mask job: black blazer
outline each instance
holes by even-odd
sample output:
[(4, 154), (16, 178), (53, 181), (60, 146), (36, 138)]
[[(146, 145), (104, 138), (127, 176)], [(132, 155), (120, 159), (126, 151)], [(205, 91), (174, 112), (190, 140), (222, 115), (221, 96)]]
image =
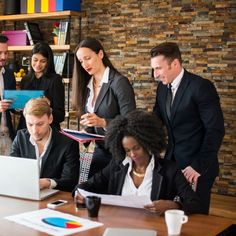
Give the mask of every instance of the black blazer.
[[(43, 76), (39, 79), (34, 78), (31, 78), (27, 75), (21, 80), (20, 87), (23, 90), (44, 90), (44, 94), (50, 101), (50, 105), (52, 109), (53, 119), (53, 123), (52, 123), (55, 127), (59, 129), (60, 127), (60, 122), (64, 122), (65, 112), (65, 97), (64, 86), (62, 82), (62, 78), (60, 75), (56, 74), (51, 74), (49, 77)], [(22, 115), (19, 123), (18, 130), (24, 128), (26, 128), (24, 116)]]
[[(57, 184), (56, 189), (64, 191), (72, 191), (78, 182), (79, 174), (79, 150), (78, 143), (68, 138), (57, 131), (58, 130), (52, 129), (52, 138), (46, 152), (42, 158), (42, 163), (41, 167), (40, 178), (47, 178), (54, 179)], [(18, 131), (16, 136), (13, 142), (10, 155), (12, 156), (25, 158), (36, 159), (35, 148), (29, 140), (30, 135), (26, 128), (22, 130)]]
[[(100, 117), (106, 119), (107, 123), (113, 119), (118, 115), (125, 115), (136, 108), (135, 97), (133, 89), (128, 79), (115, 70), (110, 68), (109, 77), (108, 83), (103, 83), (99, 94), (97, 98), (94, 110), (94, 113)], [(103, 128), (95, 127), (93, 128), (89, 128), (88, 131), (93, 133), (104, 134), (105, 132)], [(88, 100), (90, 90), (87, 87), (87, 98)], [(85, 112), (87, 112), (86, 107), (85, 108)], [(86, 103), (87, 105), (87, 100)]]
[(170, 122), (167, 116), (165, 105), (166, 103), (167, 87), (160, 82), (157, 88), (156, 102), (153, 110), (161, 119), (167, 128), (168, 134), (168, 146), (165, 158), (175, 160), (181, 169), (190, 166), (202, 175), (202, 177), (207, 176), (207, 178), (215, 178), (218, 174), (219, 168), (217, 156), (224, 134), (224, 123), (222, 111), (220, 106), (219, 97), (213, 84), (208, 80), (204, 79), (185, 70), (183, 77), (176, 94), (172, 105)]
[[(3, 75), (4, 85), (4, 89), (9, 90), (15, 90), (16, 88), (16, 84), (15, 77), (13, 71), (7, 68), (3, 68), (5, 69), (5, 73)], [(15, 136), (14, 128), (13, 127), (12, 120), (10, 112), (12, 110), (7, 110), (6, 113), (6, 118), (7, 126), (9, 130), (9, 134), (11, 139), (13, 140)], [(0, 116), (1, 118), (1, 114), (0, 112)]]
[[(194, 213), (201, 213), (201, 207), (199, 204), (199, 200), (198, 198), (189, 185), (180, 170), (174, 162), (169, 161), (157, 158), (155, 160), (155, 167), (153, 171), (153, 175), (151, 195), (151, 199), (152, 201), (160, 199), (173, 201), (176, 196), (180, 197), (182, 204), (182, 208), (187, 214)], [(121, 195), (123, 186), (127, 172), (129, 167), (129, 162), (124, 166), (121, 161), (117, 161), (113, 159), (108, 166), (101, 171), (97, 173), (91, 178), (88, 181), (78, 185), (77, 187), (85, 190), (97, 193), (117, 195)]]

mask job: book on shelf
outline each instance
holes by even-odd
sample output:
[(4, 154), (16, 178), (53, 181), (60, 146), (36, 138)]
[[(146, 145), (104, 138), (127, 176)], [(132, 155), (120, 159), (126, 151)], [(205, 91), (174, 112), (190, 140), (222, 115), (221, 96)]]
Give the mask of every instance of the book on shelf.
[(69, 26), (69, 22), (65, 20), (60, 20), (59, 28), (58, 41), (58, 45), (65, 45), (67, 43), (68, 31)]
[(27, 35), (29, 40), (30, 45), (33, 45), (38, 42), (43, 41), (43, 37), (38, 24), (37, 23), (25, 22), (24, 21), (24, 26), (26, 30)]
[(55, 69), (56, 73), (62, 75), (65, 64), (66, 58), (67, 57), (67, 53), (65, 52), (61, 53), (55, 53), (54, 56), (54, 61)]
[(105, 135), (99, 135), (91, 133), (88, 133), (84, 131), (79, 131), (68, 129), (64, 129), (60, 131), (60, 132), (68, 137), (73, 139), (77, 141), (78, 142), (84, 143), (86, 142), (98, 140), (104, 140)]
[(73, 68), (74, 62), (74, 53), (72, 52), (67, 52), (66, 59), (64, 64), (64, 68), (62, 74), (63, 77), (72, 77)]

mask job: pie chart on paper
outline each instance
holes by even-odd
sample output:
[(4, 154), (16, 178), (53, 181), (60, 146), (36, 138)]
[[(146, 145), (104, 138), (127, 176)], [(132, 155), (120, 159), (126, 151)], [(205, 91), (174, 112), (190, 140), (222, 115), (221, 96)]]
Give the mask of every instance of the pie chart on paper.
[(71, 229), (76, 228), (82, 227), (82, 223), (81, 225), (79, 222), (63, 218), (59, 217), (46, 217), (48, 218), (43, 218), (42, 221), (47, 224), (58, 227), (63, 228)]

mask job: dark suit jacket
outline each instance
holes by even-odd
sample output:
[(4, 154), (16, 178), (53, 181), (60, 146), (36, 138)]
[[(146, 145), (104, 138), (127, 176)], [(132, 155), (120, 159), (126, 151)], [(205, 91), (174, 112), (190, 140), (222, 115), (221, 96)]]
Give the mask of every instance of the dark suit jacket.
[(202, 177), (211, 178), (215, 178), (218, 174), (219, 169), (217, 155), (219, 149), (224, 135), (224, 123), (222, 111), (220, 106), (219, 97), (214, 86), (210, 81), (190, 73), (185, 70), (183, 77), (174, 99), (171, 110), (171, 117), (170, 122), (167, 116), (165, 107), (167, 91), (167, 86), (159, 83), (157, 90), (156, 102), (153, 110), (161, 119), (167, 128), (168, 134), (168, 146), (165, 158), (176, 160), (181, 169), (190, 166), (202, 175)]
[[(4, 89), (9, 90), (15, 90), (16, 88), (16, 84), (15, 77), (13, 71), (7, 68), (3, 68), (5, 69), (5, 73), (3, 75), (4, 85)], [(6, 113), (6, 118), (7, 126), (9, 130), (9, 134), (11, 139), (13, 140), (15, 136), (15, 133), (13, 127), (10, 111), (12, 110), (7, 110)], [(1, 112), (0, 115), (1, 117)]]
[[(47, 178), (54, 179), (57, 184), (56, 188), (63, 191), (72, 191), (78, 182), (79, 172), (79, 152), (78, 143), (68, 138), (57, 131), (58, 130), (52, 129), (52, 138), (47, 150), (42, 159), (42, 163), (41, 167), (40, 178)], [(26, 128), (17, 132), (16, 138), (14, 140), (12, 145), (11, 156), (27, 158), (36, 159), (35, 148), (29, 140), (30, 135)]]
[[(61, 76), (57, 74), (51, 74), (51, 75), (47, 77), (43, 76), (39, 79), (33, 78), (35, 77), (31, 78), (27, 75), (21, 81), (20, 88), (23, 90), (44, 90), (44, 94), (50, 101), (50, 105), (52, 109), (53, 119), (53, 124), (58, 130), (60, 126), (60, 122), (64, 121), (65, 113), (65, 98), (64, 85), (63, 85)], [(22, 114), (18, 129), (26, 128), (25, 121), (25, 120)]]
[[(106, 119), (107, 123), (113, 119), (118, 115), (124, 115), (136, 108), (135, 97), (133, 89), (128, 79), (122, 75), (118, 72), (110, 68), (109, 77), (108, 83), (103, 83), (99, 94), (97, 98), (94, 110), (94, 113), (100, 117)], [(89, 128), (89, 132), (101, 134), (104, 134), (104, 128), (94, 127), (96, 128)], [(87, 93), (89, 98), (89, 88)], [(86, 107), (84, 112), (87, 112)]]
[[(180, 197), (182, 204), (182, 208), (187, 214), (194, 213), (201, 213), (201, 207), (199, 204), (199, 200), (195, 193), (191, 188), (185, 179), (182, 173), (175, 163), (165, 160), (156, 157), (155, 162), (155, 167), (153, 171), (153, 175), (151, 195), (151, 199), (152, 201), (160, 199), (167, 200), (173, 200), (176, 196)], [(127, 172), (129, 167), (129, 162), (124, 166), (121, 161), (118, 161), (113, 159), (110, 164), (87, 181), (77, 186), (78, 187), (85, 190), (94, 192), (99, 193), (117, 195), (121, 195), (123, 186)]]

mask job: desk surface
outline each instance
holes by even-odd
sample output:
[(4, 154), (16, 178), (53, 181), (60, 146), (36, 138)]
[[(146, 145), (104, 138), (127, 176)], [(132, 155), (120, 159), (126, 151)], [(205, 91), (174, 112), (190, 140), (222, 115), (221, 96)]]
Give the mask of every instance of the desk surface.
[[(15, 198), (0, 196), (0, 235), (3, 236), (17, 235), (32, 236), (41, 236), (46, 234), (7, 220), (3, 217), (30, 211), (38, 210), (46, 207), (47, 203), (60, 199), (68, 200), (68, 204), (60, 207), (56, 210), (75, 215), (79, 217), (88, 218), (86, 209), (81, 209), (77, 211), (76, 210), (70, 193), (61, 192), (56, 195), (51, 197), (46, 200), (40, 202), (36, 201), (24, 200)], [(164, 219), (164, 217), (160, 217), (155, 214), (148, 212), (145, 210), (111, 206), (102, 206), (99, 213), (99, 217), (93, 220), (102, 222), (105, 226), (75, 234), (86, 236), (96, 235), (97, 236), (102, 235), (106, 227), (116, 227), (139, 228), (153, 229), (158, 231), (158, 236), (162, 236), (167, 235), (167, 231)], [(212, 236), (217, 234), (225, 229), (233, 223), (229, 219), (212, 216), (198, 215), (190, 215), (188, 223), (184, 224), (182, 228), (182, 236), (192, 236), (196, 235), (207, 236)]]

